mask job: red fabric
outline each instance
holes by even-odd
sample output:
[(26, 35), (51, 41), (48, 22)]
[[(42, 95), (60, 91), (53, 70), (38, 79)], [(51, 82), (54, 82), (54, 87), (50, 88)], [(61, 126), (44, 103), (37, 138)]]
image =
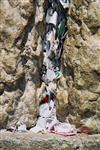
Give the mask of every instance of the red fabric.
[(43, 100), (44, 103), (48, 103), (49, 101), (49, 96), (47, 95)]
[(91, 129), (87, 127), (81, 127), (80, 129), (80, 133), (91, 134)]

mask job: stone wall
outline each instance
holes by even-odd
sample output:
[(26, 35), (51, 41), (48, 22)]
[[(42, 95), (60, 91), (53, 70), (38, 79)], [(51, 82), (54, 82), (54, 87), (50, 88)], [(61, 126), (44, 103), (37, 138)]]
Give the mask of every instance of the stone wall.
[(96, 132), (100, 131), (100, 119), (99, 121), (100, 115), (100, 1), (94, 0), (76, 0), (71, 4), (71, 8), (69, 22), (68, 26), (69, 28), (68, 34), (68, 38), (66, 38), (65, 45), (62, 62), (62, 67), (65, 79), (66, 79), (68, 87), (68, 111), (69, 115), (68, 115), (70, 120), (78, 125), (80, 121), (80, 125), (85, 125), (91, 128)]
[(2, 132), (0, 138), (0, 149), (3, 150), (99, 150), (100, 144), (100, 135), (84, 135), (80, 136), (80, 135), (69, 137), (65, 137), (52, 134), (48, 134), (42, 135), (44, 134), (25, 133), (16, 133)]
[[(0, 0), (0, 35), (1, 33), (0, 42), (0, 127), (3, 128), (11, 126), (18, 125), (22, 123), (26, 124), (28, 128), (35, 124), (38, 113), (38, 106), (39, 102), (45, 95), (45, 84), (40, 81), (40, 75), (43, 57), (41, 42), (42, 42), (42, 38), (45, 28), (45, 24), (44, 20), (45, 14), (46, 4), (45, 0), (16, 0), (13, 2), (10, 0)], [(68, 34), (65, 41), (64, 48), (62, 56), (61, 65), (63, 76), (57, 83), (57, 111), (58, 117), (61, 121), (65, 121), (69, 120), (72, 124), (73, 123), (78, 127), (84, 125), (89, 127), (96, 133), (100, 132), (100, 68), (100, 0), (75, 0), (71, 2), (69, 15), (68, 28)]]

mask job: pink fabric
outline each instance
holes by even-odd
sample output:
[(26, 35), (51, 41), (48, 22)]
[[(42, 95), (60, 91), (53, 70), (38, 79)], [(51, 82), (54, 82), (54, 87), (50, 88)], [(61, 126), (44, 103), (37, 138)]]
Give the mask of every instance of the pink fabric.
[(72, 136), (78, 134), (76, 132), (72, 132), (66, 133), (68, 132), (64, 133), (66, 132), (62, 132), (50, 131), (50, 133), (58, 134), (64, 136)]

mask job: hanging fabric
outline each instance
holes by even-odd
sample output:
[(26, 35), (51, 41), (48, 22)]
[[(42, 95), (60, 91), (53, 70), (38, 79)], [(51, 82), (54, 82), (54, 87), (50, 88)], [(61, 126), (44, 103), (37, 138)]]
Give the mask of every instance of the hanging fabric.
[(69, 0), (48, 0), (48, 8), (45, 21), (46, 21), (46, 31), (42, 45), (43, 45), (43, 51), (44, 55), (42, 72), (42, 76), (41, 78), (44, 83), (45, 81), (46, 86), (47, 94), (40, 105), (39, 110), (39, 118), (38, 118), (36, 126), (33, 128), (31, 128), (31, 131), (35, 132), (35, 133), (43, 131), (46, 132), (50, 132), (63, 135), (72, 135), (76, 134), (76, 130), (75, 126), (74, 126), (69, 123), (62, 123), (57, 120), (56, 113), (55, 96), (57, 87), (56, 83), (58, 79), (62, 76), (62, 72), (60, 70), (60, 59), (63, 47), (64, 38), (67, 30), (66, 25), (67, 21), (67, 17), (66, 9), (70, 8), (69, 7)]

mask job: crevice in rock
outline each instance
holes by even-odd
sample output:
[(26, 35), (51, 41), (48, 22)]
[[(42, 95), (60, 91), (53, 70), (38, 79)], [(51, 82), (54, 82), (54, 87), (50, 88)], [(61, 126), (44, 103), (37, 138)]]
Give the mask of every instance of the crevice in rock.
[(0, 90), (0, 97), (4, 92), (4, 90)]
[[(67, 64), (67, 67), (63, 66), (65, 65), (61, 66), (63, 67), (63, 73), (64, 77), (69, 76), (67, 77), (71, 76), (74, 82), (74, 71), (73, 67), (72, 67)], [(63, 64), (64, 64), (62, 59), (61, 64)]]
[(91, 74), (92, 73), (96, 79), (100, 80), (100, 72), (96, 70), (92, 70)]
[(20, 89), (23, 93), (25, 89), (25, 82), (26, 84), (25, 77), (26, 76), (22, 76), (22, 77), (18, 79), (16, 85), (18, 89), (19, 87), (19, 91)]
[[(2, 113), (2, 108), (6, 108), (8, 101), (4, 103), (2, 101), (2, 97), (5, 93), (9, 94), (15, 92), (15, 96), (18, 89), (20, 93), (18, 97), (15, 97), (14, 106), (14, 116), (13, 111), (11, 112), (5, 110), (8, 114), (8, 116), (11, 115), (18, 121), (20, 115), (26, 113), (27, 119), (31, 120), (29, 115), (34, 116), (34, 111), (35, 101), (38, 101), (36, 105), (38, 108), (38, 103), (42, 99), (45, 94), (46, 90), (42, 90), (41, 71), (43, 60), (41, 45), (45, 31), (45, 18), (44, 11), (48, 12), (47, 11), (48, 0), (32, 0), (28, 2), (30, 8), (28, 8), (26, 2), (20, 0), (16, 1), (7, 0), (12, 9), (10, 14), (6, 9), (10, 7), (6, 5), (4, 6), (3, 0), (0, 3), (3, 7), (1, 8), (0, 17), (3, 21), (1, 23), (1, 35), (0, 39), (1, 43), (0, 47), (2, 47), (4, 58), (11, 53), (17, 55), (14, 61), (18, 60), (17, 61), (18, 64), (14, 67), (2, 63), (2, 53), (0, 53), (0, 71), (2, 72), (0, 75), (0, 103), (1, 101), (0, 109)], [(98, 7), (95, 6), (98, 0), (94, 1), (84, 0), (76, 0), (72, 1), (72, 5), (73, 9), (70, 15), (69, 24), (68, 43), (66, 39), (63, 54), (65, 58), (61, 58), (61, 69), (64, 75), (62, 79), (60, 85), (59, 82), (57, 86), (58, 94), (61, 89), (62, 95), (64, 90), (68, 93), (68, 103), (67, 104), (66, 100), (63, 103), (62, 96), (60, 99), (61, 103), (57, 104), (59, 108), (58, 109), (58, 117), (61, 121), (65, 121), (66, 117), (72, 114), (72, 121), (74, 116), (77, 121), (77, 113), (81, 119), (91, 118), (95, 116), (95, 109), (89, 108), (96, 103), (98, 107), (95, 107), (99, 113), (99, 99), (97, 103), (97, 100), (100, 96), (99, 84), (100, 78), (100, 74), (98, 60), (98, 52), (96, 52), (96, 46), (98, 49), (99, 37), (99, 32), (98, 32), (100, 28), (99, 24), (96, 24), (94, 16), (96, 11), (99, 22)], [(93, 96), (89, 95), (88, 103), (91, 105), (86, 104), (87, 106), (87, 110), (80, 110), (81, 102), (86, 100), (85, 95), (83, 91), (90, 92), (93, 94), (98, 94), (98, 97), (90, 100), (89, 99)], [(35, 23), (36, 11), (37, 7), (41, 7), (42, 10), (38, 16), (43, 13), (44, 17)], [(27, 83), (32, 83), (32, 92), (31, 89), (31, 85), (29, 90), (33, 93), (30, 94), (26, 92), (27, 100), (23, 97)], [(33, 38), (32, 49), (25, 49), (27, 42), (31, 39), (28, 39), (30, 33), (32, 33), (30, 37)], [(90, 4), (95, 3), (91, 7), (91, 12), (90, 16), (94, 19), (88, 18), (87, 13), (89, 16), (89, 5)], [(14, 38), (14, 42), (11, 50), (7, 44), (7, 40), (11, 43)], [(18, 109), (19, 102), (22, 103), (23, 108), (20, 114), (20, 106)], [(78, 66), (82, 67), (82, 71), (76, 69)], [(94, 52), (96, 57), (90, 58), (89, 54), (94, 56)], [(29, 99), (31, 94), (33, 94), (31, 100)], [(40, 91), (41, 97), (37, 96)], [(82, 29), (82, 34), (81, 36), (80, 26)], [(16, 34), (17, 30), (21, 32)], [(83, 56), (86, 52), (86, 58)], [(13, 58), (9, 56), (8, 60)], [(64, 95), (64, 99), (66, 99), (67, 96)], [(20, 22), (17, 24), (16, 19)], [(87, 26), (82, 26), (82, 23)], [(90, 69), (88, 71), (88, 64)], [(3, 99), (5, 102), (5, 95)], [(27, 7), (29, 11), (27, 13)], [(12, 19), (14, 14), (14, 20)], [(69, 81), (71, 76), (71, 82)], [(12, 119), (9, 121), (13, 122)], [(94, 39), (91, 41), (92, 37)], [(77, 62), (77, 67), (75, 64)], [(8, 123), (5, 121), (6, 125)], [(92, 68), (96, 68), (96, 70)], [(2, 15), (4, 18), (3, 20)], [(82, 39), (80, 38), (85, 37)], [(33, 6), (33, 12), (32, 8)]]
[(88, 109), (86, 110), (81, 114), (80, 114), (82, 118), (83, 119), (92, 117), (96, 115), (96, 112), (94, 111), (92, 111)]
[(90, 27), (90, 32), (91, 30), (92, 35), (95, 35), (98, 31), (100, 28), (100, 26), (92, 27), (94, 26)]
[(11, 92), (16, 91), (18, 89), (22, 91), (23, 92), (25, 88), (25, 79), (24, 74), (23, 76), (19, 78), (12, 83), (6, 84), (8, 83), (3, 84), (5, 85), (4, 91)]
[[(13, 46), (16, 46), (18, 44), (19, 49), (20, 48), (24, 48), (25, 45), (27, 41), (28, 37), (28, 33), (31, 32), (32, 29), (34, 25), (34, 20), (35, 22), (34, 18), (35, 20), (35, 15), (33, 14), (31, 14), (26, 25), (22, 31), (19, 35), (14, 41)], [(20, 42), (20, 43), (17, 42), (21, 41)]]
[(43, 21), (38, 23), (37, 24), (35, 27), (35, 28), (38, 33), (40, 37), (41, 35), (42, 40), (45, 32), (45, 26), (46, 26), (44, 22)]

